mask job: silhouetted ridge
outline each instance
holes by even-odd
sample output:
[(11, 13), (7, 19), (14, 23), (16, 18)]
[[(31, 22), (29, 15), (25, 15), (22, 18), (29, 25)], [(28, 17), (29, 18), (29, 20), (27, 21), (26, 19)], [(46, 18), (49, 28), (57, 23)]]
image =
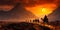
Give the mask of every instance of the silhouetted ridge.
[[(21, 22), (21, 23), (10, 23), (10, 24), (7, 24), (3, 26), (3, 28), (4, 30), (11, 30), (12, 29), (12, 30), (50, 30), (50, 28), (44, 26), (40, 26), (41, 25), (33, 24), (33, 23)], [(37, 28), (36, 27), (34, 27), (36, 25), (37, 26)], [(37, 29), (37, 28), (39, 28)]]

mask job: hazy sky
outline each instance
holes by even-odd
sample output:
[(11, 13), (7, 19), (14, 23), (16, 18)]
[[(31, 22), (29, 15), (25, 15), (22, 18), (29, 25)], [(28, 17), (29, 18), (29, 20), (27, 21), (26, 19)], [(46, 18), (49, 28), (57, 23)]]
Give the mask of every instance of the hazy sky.
[[(8, 20), (8, 19), (22, 19), (22, 18), (25, 19), (25, 18), (28, 18), (29, 19), (29, 18), (34, 18), (37, 17), (34, 14), (28, 11), (26, 11), (26, 9), (24, 7), (29, 6), (29, 7), (33, 7), (36, 3), (37, 5), (51, 4), (52, 3), (52, 4), (56, 4), (58, 6), (58, 8), (55, 9), (55, 11), (48, 16), (50, 20), (51, 19), (51, 20), (57, 20), (60, 19), (59, 17), (60, 17), (59, 15), (60, 15), (59, 11), (60, 12), (60, 7), (59, 7), (60, 5), (59, 4), (60, 4), (60, 0), (0, 0), (0, 5), (1, 7), (0, 7), (0, 10), (3, 10), (3, 11), (0, 11), (0, 20)], [(21, 3), (15, 7), (15, 6), (17, 3)], [(5, 10), (9, 10), (10, 9), (11, 11), (5, 11)], [(1, 5), (3, 5), (2, 7)], [(5, 7), (7, 5), (7, 7)], [(7, 7), (9, 7), (7, 8)], [(55, 17), (57, 17), (55, 18)], [(59, 5), (59, 6), (58, 6)], [(4, 7), (4, 8), (3, 7)]]

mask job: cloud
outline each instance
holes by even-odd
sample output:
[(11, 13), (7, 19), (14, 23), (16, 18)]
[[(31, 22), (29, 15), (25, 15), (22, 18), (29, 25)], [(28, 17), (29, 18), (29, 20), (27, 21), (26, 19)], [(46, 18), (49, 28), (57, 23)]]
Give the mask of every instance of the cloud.
[(24, 4), (24, 5), (29, 6), (34, 6), (35, 4), (39, 4), (39, 5), (43, 4), (47, 4), (52, 3), (57, 4), (59, 0), (23, 0)]
[(0, 0), (0, 4), (13, 4), (20, 3), (26, 5), (32, 5), (39, 4), (50, 3), (56, 3), (60, 0)]
[(16, 1), (14, 0), (0, 0), (0, 5), (5, 5), (9, 4), (10, 5), (15, 4)]

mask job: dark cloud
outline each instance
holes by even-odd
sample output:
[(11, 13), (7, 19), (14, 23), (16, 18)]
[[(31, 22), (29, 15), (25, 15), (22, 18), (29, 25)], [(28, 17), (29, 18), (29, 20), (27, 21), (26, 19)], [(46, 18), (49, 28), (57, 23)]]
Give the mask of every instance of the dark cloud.
[(56, 8), (54, 12), (47, 17), (51, 20), (50, 21), (60, 20), (60, 6), (59, 4), (58, 8)]
[(15, 19), (19, 20), (20, 18), (20, 20), (23, 19), (31, 18), (35, 18), (35, 14), (34, 16), (31, 12), (25, 10), (24, 6), (20, 4), (18, 4), (10, 11), (0, 11), (0, 20), (4, 20)]
[(12, 4), (16, 4), (18, 2), (25, 5), (32, 5), (39, 4), (50, 3), (56, 3), (60, 0), (0, 0), (0, 4), (7, 4), (11, 5)]
[(37, 4), (41, 5), (42, 4), (50, 4), (48, 3), (52, 4), (50, 3), (57, 4), (59, 0), (25, 0), (24, 2), (26, 6), (33, 6)]
[(11, 5), (16, 3), (16, 1), (14, 0), (0, 0), (0, 5)]
[[(35, 18), (35, 14), (34, 16), (31, 12), (27, 11), (26, 12), (26, 8), (25, 10), (23, 3), (24, 4), (22, 0), (0, 0), (0, 5), (4, 5), (2, 6), (7, 5), (12, 5), (16, 7), (13, 8), (9, 11), (4, 11), (0, 9), (1, 10), (0, 13), (0, 20), (4, 20), (15, 19), (24, 19), (31, 18)], [(19, 5), (17, 5), (17, 4), (18, 4)], [(16, 6), (15, 6), (15, 5), (16, 5)]]

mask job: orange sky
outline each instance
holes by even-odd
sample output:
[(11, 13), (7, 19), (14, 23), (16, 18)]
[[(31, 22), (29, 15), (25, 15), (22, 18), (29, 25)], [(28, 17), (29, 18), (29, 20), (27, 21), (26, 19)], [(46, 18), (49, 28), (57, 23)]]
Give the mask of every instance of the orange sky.
[(26, 1), (28, 0), (24, 1), (26, 2), (27, 6), (25, 6), (25, 8), (26, 10), (31, 12), (38, 17), (44, 17), (44, 15), (48, 15), (52, 13), (57, 7), (57, 4), (58, 0), (32, 0), (28, 1), (30, 0)]
[[(33, 13), (35, 16), (37, 16), (37, 17), (44, 17), (44, 15), (48, 15), (54, 12), (53, 12), (57, 7), (59, 2), (60, 2), (59, 0), (17, 0), (15, 1), (15, 0), (12, 1), (12, 0), (9, 0), (7, 1), (7, 0), (6, 1), (3, 1), (3, 0), (2, 1), (0, 0), (0, 5), (4, 5), (4, 6), (0, 6), (0, 7), (2, 10), (9, 10), (10, 9), (11, 10), (15, 4), (16, 5), (17, 3), (20, 3), (20, 5), (22, 5), (23, 7), (25, 7), (26, 11), (31, 12), (29, 13), (30, 16), (31, 16), (30, 13)], [(23, 9), (21, 9), (22, 7), (19, 7), (19, 10), (21, 10), (22, 13), (21, 14), (23, 13), (23, 15), (22, 16), (24, 16), (24, 13), (23, 13), (24, 12)], [(13, 5), (13, 6), (10, 6), (10, 5)], [(8, 4), (9, 6), (7, 6)], [(19, 15), (19, 16), (21, 16)], [(6, 6), (5, 5), (6, 5)], [(25, 13), (26, 14), (26, 13)], [(27, 16), (27, 15), (26, 15)], [(29, 17), (29, 16), (28, 16)], [(33, 16), (32, 17), (33, 17)]]
[[(28, 11), (32, 12), (35, 16), (39, 17), (43, 17), (44, 15), (48, 15), (52, 13), (57, 7), (58, 1), (60, 0), (17, 0), (12, 2), (18, 2), (25, 6), (25, 9)], [(10, 9), (12, 8), (9, 6), (3, 6), (5, 7), (2, 6), (3, 9)], [(7, 8), (7, 7), (8, 7), (9, 8)]]
[(24, 5), (26, 10), (32, 12), (35, 16), (40, 17), (44, 17), (44, 15), (48, 15), (52, 13), (57, 7), (58, 1), (60, 0), (16, 0), (16, 2), (18, 2)]
[(30, 11), (31, 12), (38, 17), (45, 17), (43, 16), (48, 15), (52, 13), (57, 7), (57, 5), (53, 4), (45, 4), (43, 5), (37, 5), (33, 7), (25, 7), (27, 11)]

